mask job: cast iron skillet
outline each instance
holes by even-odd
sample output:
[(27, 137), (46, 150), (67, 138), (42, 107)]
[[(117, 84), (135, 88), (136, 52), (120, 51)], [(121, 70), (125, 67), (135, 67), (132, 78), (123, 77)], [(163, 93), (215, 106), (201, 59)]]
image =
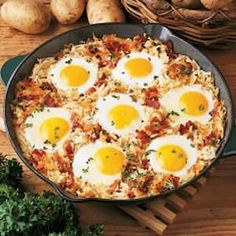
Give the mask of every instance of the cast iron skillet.
[(18, 155), (27, 166), (38, 176), (53, 187), (57, 191), (59, 195), (68, 200), (75, 202), (95, 201), (115, 203), (119, 203), (141, 202), (155, 198), (156, 196), (147, 197), (136, 199), (115, 200), (96, 198), (79, 198), (66, 192), (61, 188), (33, 168), (24, 156), (17, 140), (15, 132), (12, 123), (12, 116), (10, 108), (10, 105), (15, 97), (14, 96), (15, 87), (18, 81), (30, 74), (33, 67), (36, 62), (37, 58), (52, 56), (54, 55), (63, 48), (65, 44), (78, 44), (81, 40), (85, 40), (94, 34), (98, 36), (114, 33), (122, 37), (133, 37), (133, 36), (145, 33), (152, 38), (159, 38), (163, 41), (171, 40), (173, 42), (175, 51), (181, 53), (185, 54), (196, 60), (204, 70), (211, 71), (214, 75), (216, 83), (216, 86), (220, 88), (220, 97), (224, 100), (227, 107), (227, 125), (225, 131), (225, 135), (221, 146), (217, 152), (216, 157), (210, 165), (202, 171), (200, 175), (177, 189), (171, 190), (157, 196), (163, 196), (174, 192), (190, 183), (194, 181), (207, 171), (222, 155), (225, 156), (236, 154), (236, 129), (234, 125), (233, 114), (233, 104), (229, 89), (224, 78), (220, 72), (212, 62), (195, 48), (185, 41), (175, 35), (165, 27), (157, 24), (150, 24), (146, 25), (140, 24), (97, 24), (73, 30), (62, 34), (48, 41), (37, 48), (33, 52), (28, 55), (17, 57), (7, 62), (3, 67), (1, 71), (1, 77), (6, 84), (9, 78), (6, 91), (4, 108), (5, 122), (7, 133), (13, 147)]

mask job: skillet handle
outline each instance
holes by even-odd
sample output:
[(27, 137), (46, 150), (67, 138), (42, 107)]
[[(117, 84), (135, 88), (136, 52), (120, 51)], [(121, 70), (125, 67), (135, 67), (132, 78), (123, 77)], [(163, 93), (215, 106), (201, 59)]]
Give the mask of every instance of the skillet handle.
[(231, 134), (229, 138), (228, 143), (227, 143), (223, 152), (223, 158), (226, 157), (234, 155), (236, 155), (236, 125), (235, 123), (232, 129)]
[(5, 62), (1, 68), (0, 72), (0, 76), (2, 81), (6, 87), (13, 73), (25, 58), (26, 58), (27, 54), (23, 54), (25, 55), (21, 55), (11, 58)]

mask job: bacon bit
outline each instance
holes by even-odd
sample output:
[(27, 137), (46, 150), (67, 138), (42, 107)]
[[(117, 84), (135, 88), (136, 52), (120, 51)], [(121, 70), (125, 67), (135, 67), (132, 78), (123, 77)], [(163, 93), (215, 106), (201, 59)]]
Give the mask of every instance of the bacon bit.
[(206, 136), (203, 140), (205, 145), (212, 145), (217, 139), (218, 138), (216, 134), (214, 133), (209, 134), (211, 135)]
[(149, 88), (145, 91), (145, 103), (146, 105), (155, 109), (159, 109), (160, 105), (159, 101), (158, 100), (158, 92), (157, 88), (151, 87)]
[(143, 35), (138, 35), (133, 38), (133, 42), (134, 48), (139, 47), (139, 48), (143, 47), (143, 46), (146, 42), (148, 38), (146, 35), (142, 34)]
[(135, 195), (133, 191), (129, 190), (127, 194), (130, 199), (136, 198), (135, 197)]
[(147, 159), (143, 159), (142, 162), (142, 168), (144, 169), (148, 169), (149, 167), (149, 161)]
[(87, 124), (87, 125), (83, 127), (84, 132), (88, 134), (90, 139), (91, 142), (92, 140), (92, 142), (99, 138), (101, 130), (102, 130), (102, 127), (98, 124)]
[(40, 149), (34, 149), (31, 155), (31, 161), (32, 163), (36, 168), (38, 170), (41, 172), (45, 173), (46, 172), (44, 160), (46, 156), (46, 152), (44, 150)]
[(131, 46), (130, 41), (129, 43), (127, 39), (124, 39), (118, 38), (114, 35), (110, 35), (103, 37), (104, 44), (107, 49), (114, 55), (118, 55), (123, 51), (125, 54), (130, 53), (131, 49)]
[(50, 90), (51, 92), (55, 92), (56, 90), (56, 89), (54, 85), (47, 82), (43, 82), (40, 87), (41, 89), (46, 90)]
[(174, 51), (174, 46), (172, 41), (170, 40), (169, 40), (165, 43), (167, 47), (167, 54), (171, 59), (175, 59), (177, 56), (177, 55)]
[(185, 125), (181, 124), (179, 128), (179, 131), (181, 135), (188, 133), (190, 128), (196, 129), (194, 128), (196, 128), (195, 124), (191, 121), (189, 120)]
[(151, 120), (150, 125), (145, 126), (145, 129), (149, 135), (157, 134), (160, 135), (164, 134), (166, 128), (168, 128), (169, 124), (169, 123), (166, 117), (161, 120), (160, 120), (156, 117), (155, 117)]
[(119, 188), (121, 181), (119, 180), (115, 180), (114, 183), (109, 186), (109, 190), (107, 190), (111, 193), (112, 193), (118, 188)]
[(172, 176), (171, 175), (170, 179), (176, 189), (179, 185), (180, 177)]
[(80, 122), (81, 118), (77, 113), (73, 113), (71, 117), (72, 125), (72, 131), (73, 131), (77, 128), (83, 129), (82, 128), (82, 126)]
[(96, 81), (95, 86), (100, 87), (103, 85), (107, 85), (107, 79), (108, 79), (106, 75), (106, 74), (103, 73), (101, 77)]
[(65, 161), (59, 154), (60, 153), (56, 152), (54, 153), (54, 157), (58, 165), (58, 168), (60, 172), (68, 172), (66, 171), (70, 170), (71, 166), (70, 168), (70, 163)]
[(69, 141), (69, 140), (65, 142), (63, 146), (64, 149), (67, 155), (70, 159), (72, 159), (74, 155), (74, 148), (71, 141)]
[(31, 79), (26, 78), (18, 83), (16, 87), (16, 91), (17, 95), (20, 99), (30, 101), (30, 100), (34, 100), (38, 99), (42, 97), (44, 92), (40, 87), (30, 80)]
[(73, 187), (75, 180), (74, 179), (74, 175), (72, 171), (70, 171), (69, 173), (68, 171), (68, 176), (65, 183), (65, 186), (69, 188)]
[(177, 79), (182, 79), (191, 74), (193, 69), (192, 64), (189, 62), (184, 61), (182, 62), (175, 63), (169, 66), (168, 70), (168, 74), (170, 78), (174, 80)]
[(141, 130), (137, 130), (136, 132), (137, 134), (137, 138), (141, 141), (143, 145), (150, 143), (151, 139), (151, 138), (145, 131)]
[(94, 87), (90, 87), (87, 92), (88, 96), (89, 95), (93, 94), (96, 90), (96, 88)]
[(55, 96), (53, 97), (49, 94), (47, 94), (44, 98), (44, 105), (48, 106), (49, 107), (58, 107), (60, 102), (60, 101), (59, 97)]
[(139, 191), (144, 192), (142, 193), (147, 193), (149, 189), (149, 186), (151, 182), (153, 179), (153, 177), (151, 176), (147, 176), (143, 183), (137, 187)]

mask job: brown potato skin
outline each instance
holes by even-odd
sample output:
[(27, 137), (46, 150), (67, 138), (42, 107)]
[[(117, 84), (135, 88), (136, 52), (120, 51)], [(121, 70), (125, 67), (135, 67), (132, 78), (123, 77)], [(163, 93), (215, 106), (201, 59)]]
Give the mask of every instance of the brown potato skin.
[(201, 0), (201, 2), (207, 9), (212, 10), (222, 9), (224, 7), (232, 3), (234, 1), (232, 0)]
[(9, 0), (3, 4), (1, 8), (1, 16), (2, 18), (8, 25), (21, 31), (28, 34), (36, 34), (41, 33), (47, 30), (50, 24), (51, 20), (51, 14), (49, 10), (44, 4), (37, 2), (33, 0)]
[(111, 22), (125, 22), (125, 16), (123, 12), (121, 7), (120, 0), (88, 0), (87, 4), (87, 8), (86, 8), (88, 20), (90, 24), (102, 23)]
[(51, 4), (50, 5), (52, 13), (55, 17), (59, 23), (64, 24), (71, 24), (76, 22), (82, 15), (84, 11), (85, 7), (85, 0), (51, 0)]

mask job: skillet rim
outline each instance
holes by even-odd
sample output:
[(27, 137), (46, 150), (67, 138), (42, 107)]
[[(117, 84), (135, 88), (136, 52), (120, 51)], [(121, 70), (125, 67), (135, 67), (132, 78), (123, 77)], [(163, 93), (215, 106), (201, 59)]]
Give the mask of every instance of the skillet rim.
[[(167, 27), (160, 24), (150, 23), (152, 24), (148, 24), (114, 23), (104, 23), (100, 24), (92, 25), (87, 25), (71, 30), (64, 32), (49, 39), (44, 42), (37, 47), (30, 53), (26, 56), (12, 74), (7, 86), (5, 94), (4, 103), (4, 120), (6, 128), (7, 135), (9, 139), (12, 146), (19, 157), (23, 162), (32, 172), (54, 188), (59, 195), (65, 199), (75, 203), (82, 202), (87, 202), (91, 201), (96, 202), (102, 202), (120, 204), (135, 203), (139, 203), (148, 201), (154, 199), (158, 197), (163, 197), (180, 190), (189, 185), (198, 179), (206, 173), (219, 159), (229, 139), (233, 126), (233, 103), (232, 96), (226, 81), (224, 77), (216, 65), (210, 59), (194, 46), (175, 34), (170, 31)], [(219, 83), (223, 84), (226, 93), (229, 98), (230, 107), (227, 106), (227, 116), (228, 120), (225, 129), (225, 135), (222, 141), (221, 145), (217, 151), (216, 156), (210, 163), (210, 164), (203, 169), (200, 174), (196, 176), (189, 181), (176, 188), (163, 192), (157, 195), (141, 197), (142, 198), (128, 199), (118, 199), (96, 198), (80, 198), (75, 195), (69, 193), (64, 190), (58, 185), (42, 174), (34, 168), (24, 156), (16, 140), (12, 136), (12, 132), (14, 132), (13, 126), (7, 118), (7, 109), (9, 105), (7, 101), (9, 100), (10, 89), (15, 79), (13, 78), (17, 78), (18, 72), (23, 64), (31, 58), (34, 54), (40, 50), (46, 45), (51, 43), (57, 39), (68, 34), (79, 31), (85, 29), (90, 29), (93, 33), (93, 28), (100, 27), (106, 27), (107, 25), (113, 27), (117, 25), (121, 26), (138, 27), (142, 28), (151, 38), (152, 36), (147, 32), (149, 27), (158, 27), (162, 30), (165, 30), (167, 34), (167, 40), (170, 40), (174, 43), (177, 39), (177, 41), (181, 42), (183, 48), (186, 44), (193, 49), (193, 51), (197, 53), (206, 60), (215, 71), (220, 79)], [(221, 89), (222, 84), (221, 86), (216, 86)]]

